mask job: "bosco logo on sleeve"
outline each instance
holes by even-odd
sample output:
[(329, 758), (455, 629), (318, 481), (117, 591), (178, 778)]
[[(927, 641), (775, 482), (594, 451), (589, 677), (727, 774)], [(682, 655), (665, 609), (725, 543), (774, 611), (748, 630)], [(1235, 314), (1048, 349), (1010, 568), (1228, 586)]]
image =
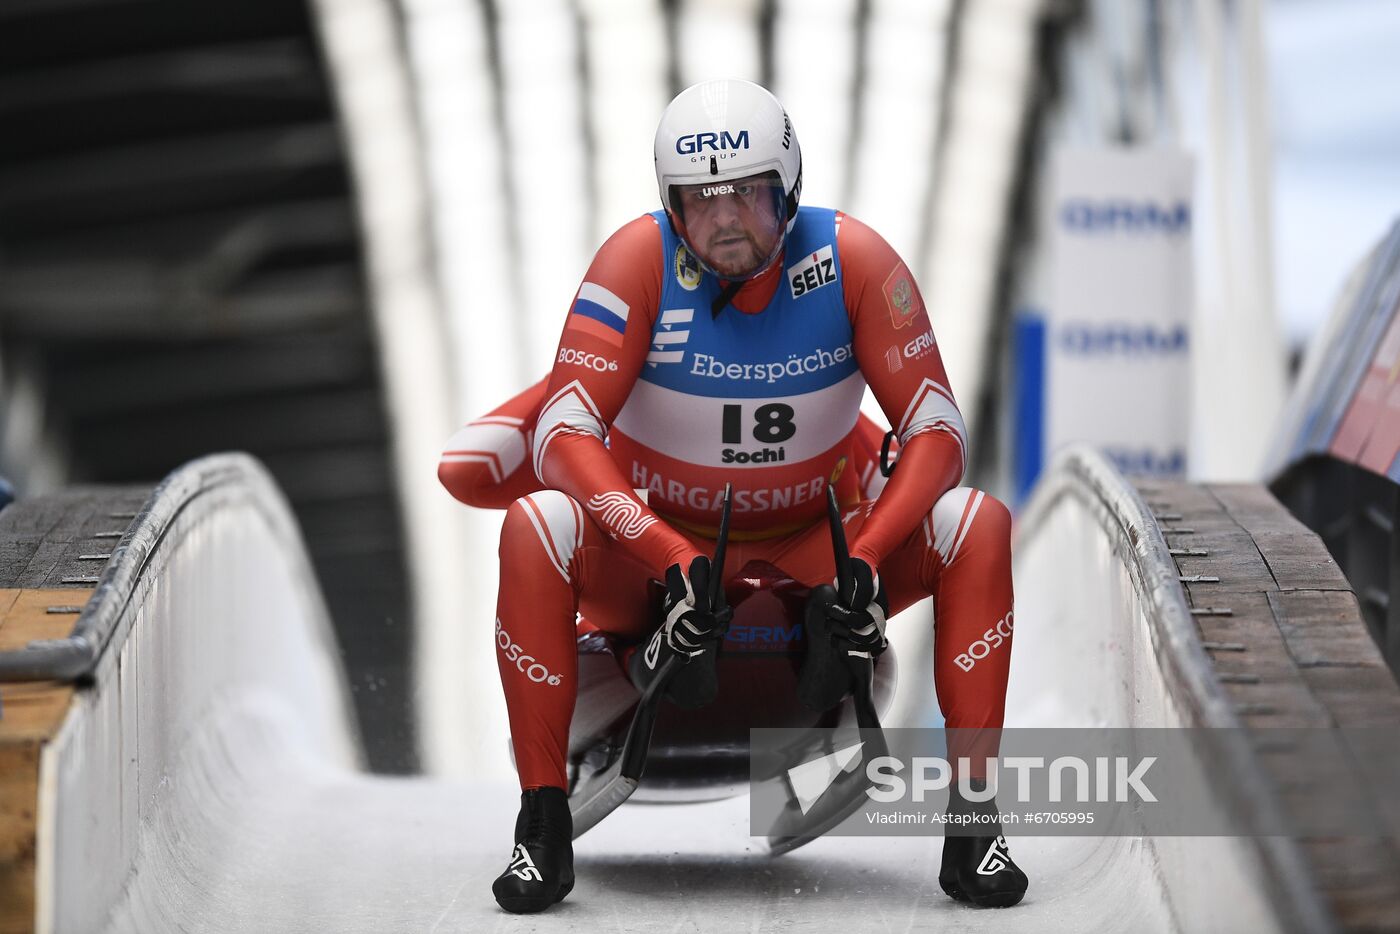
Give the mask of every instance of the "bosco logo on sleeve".
[(557, 362), (571, 365), (575, 365), (598, 372), (613, 372), (618, 370), (618, 363), (595, 354), (585, 352), (572, 348), (562, 348), (558, 351)]

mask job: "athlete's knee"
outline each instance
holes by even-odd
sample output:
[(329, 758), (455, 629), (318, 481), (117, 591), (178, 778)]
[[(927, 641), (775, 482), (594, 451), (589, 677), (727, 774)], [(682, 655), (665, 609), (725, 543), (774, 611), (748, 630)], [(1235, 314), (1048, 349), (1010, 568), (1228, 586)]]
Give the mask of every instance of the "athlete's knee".
[(1010, 510), (1004, 503), (989, 494), (978, 492), (982, 499), (975, 518), (972, 534), (976, 534), (984, 541), (1009, 548), (1011, 539), (1012, 517)]
[(566, 581), (572, 581), (571, 569), (574, 558), (582, 543), (584, 531), (584, 514), (577, 501), (563, 492), (555, 490), (542, 490), (517, 499), (508, 509), (501, 533), (500, 554), (504, 566), (512, 560), (518, 560), (522, 554), (546, 558)]
[(1010, 552), (1011, 515), (1009, 509), (1001, 502), (985, 492), (969, 487), (960, 487), (950, 491), (939, 499), (925, 521), (924, 526), (927, 543), (947, 565), (959, 555), (971, 549), (981, 551), (989, 548)]

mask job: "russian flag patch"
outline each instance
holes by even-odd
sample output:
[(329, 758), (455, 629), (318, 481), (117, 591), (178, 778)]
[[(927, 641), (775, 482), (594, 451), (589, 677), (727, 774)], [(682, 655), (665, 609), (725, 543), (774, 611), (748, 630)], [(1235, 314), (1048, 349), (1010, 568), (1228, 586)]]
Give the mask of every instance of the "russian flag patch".
[(611, 291), (595, 283), (584, 281), (575, 300), (565, 330), (577, 330), (599, 338), (616, 347), (621, 347), (630, 307)]

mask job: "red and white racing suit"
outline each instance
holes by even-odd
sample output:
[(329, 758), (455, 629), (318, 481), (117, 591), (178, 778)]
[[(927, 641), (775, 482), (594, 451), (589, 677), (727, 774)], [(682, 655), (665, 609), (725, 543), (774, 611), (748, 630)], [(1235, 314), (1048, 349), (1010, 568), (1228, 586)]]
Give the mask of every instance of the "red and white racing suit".
[[(443, 455), (438, 474), (452, 495), (472, 505), (508, 508), (500, 543), (501, 574), (495, 637), (521, 788), (565, 785), (568, 732), (576, 697), (578, 615), (625, 640), (641, 641), (656, 623), (646, 584), (672, 564), (711, 554), (724, 484), (734, 483), (735, 503), (726, 569), (730, 575), (757, 558), (809, 585), (832, 582), (835, 570), (825, 518), (826, 485), (836, 487), (852, 554), (878, 570), (893, 614), (932, 594), (936, 620), (934, 669), (938, 699), (949, 728), (998, 728), (1002, 725), (1013, 626), (1009, 511), (992, 496), (958, 485), (966, 465), (966, 437), (925, 309), (912, 276), (891, 247), (870, 228), (838, 212), (803, 207), (787, 241), (785, 256), (712, 313), (722, 284), (701, 270), (658, 211), (625, 225), (598, 251), (572, 304), (550, 377), (458, 432)], [(881, 432), (858, 412), (866, 383), (898, 435), (899, 467), (884, 486), (877, 465)]]

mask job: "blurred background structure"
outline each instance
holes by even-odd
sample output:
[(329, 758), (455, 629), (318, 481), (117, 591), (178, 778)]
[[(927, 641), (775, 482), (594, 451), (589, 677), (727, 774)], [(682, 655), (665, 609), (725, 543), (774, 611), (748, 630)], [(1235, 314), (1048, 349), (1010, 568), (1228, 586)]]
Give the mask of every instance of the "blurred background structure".
[(350, 158), (313, 8), (298, 2), (98, 3), (4, 5), (0, 19), (0, 339), (4, 400), (1, 464), (22, 496), (76, 483), (150, 481), (202, 452), (236, 449), (253, 451), (269, 465), (294, 505), (334, 612), (376, 766), (412, 769), (416, 744), (405, 681), (411, 620), (402, 500), (391, 448), (392, 431)]
[(505, 764), (506, 725), (489, 638), (499, 515), (467, 512), (435, 484), (437, 453), (456, 426), (537, 380), (548, 368), (564, 314), (594, 249), (619, 225), (657, 206), (650, 146), (658, 114), (675, 91), (707, 76), (745, 76), (770, 87), (787, 106), (804, 149), (804, 203), (843, 208), (883, 233), (916, 272), (974, 442), (973, 482), (1011, 496), (1018, 445), (1037, 438), (1012, 392), (1027, 365), (1013, 343), (1019, 316), (1052, 304), (1057, 284), (1055, 162), (1071, 149), (1154, 151), (1178, 160), (1189, 221), (1169, 307), (1190, 338), (1171, 345), (1190, 374), (1164, 394), (1187, 437), (1171, 471), (1205, 479), (1261, 479), (1296, 364), (1352, 271), (1400, 213), (1400, 8), (1354, 0), (216, 0), (14, 0), (0, 8), (0, 465), (21, 497), (71, 483), (153, 481), (198, 453), (242, 448), (264, 460), (293, 503), (335, 618), (372, 767), (385, 772), (491, 773)]

